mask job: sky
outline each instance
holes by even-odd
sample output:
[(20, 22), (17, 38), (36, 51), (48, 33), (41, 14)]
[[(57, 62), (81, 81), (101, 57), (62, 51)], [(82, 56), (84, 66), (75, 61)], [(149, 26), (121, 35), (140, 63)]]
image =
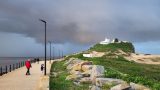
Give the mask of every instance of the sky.
[[(0, 3), (0, 57), (29, 56), (44, 56), (44, 23), (40, 22), (39, 19), (43, 19), (47, 21), (47, 41), (53, 41), (52, 48), (57, 56), (59, 51), (65, 54), (69, 54), (74, 53), (85, 50), (94, 44), (104, 40), (104, 38), (117, 38), (121, 40), (129, 41), (133, 43), (138, 53), (143, 53), (160, 54), (160, 46), (159, 48), (160, 40), (160, 9), (159, 11), (160, 5), (160, 0), (1, 0)], [(47, 44), (47, 49), (49, 49), (49, 44)]]

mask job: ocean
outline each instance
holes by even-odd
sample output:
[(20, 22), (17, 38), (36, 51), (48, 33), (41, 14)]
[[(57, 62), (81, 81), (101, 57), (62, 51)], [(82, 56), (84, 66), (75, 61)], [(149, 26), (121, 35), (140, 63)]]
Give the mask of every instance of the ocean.
[(34, 59), (32, 58), (26, 58), (22, 57), (24, 58), (20, 57), (0, 57), (0, 66), (4, 66), (13, 64), (18, 63), (24, 61), (28, 59)]
[(20, 57), (0, 57), (0, 67), (2, 67), (3, 71), (4, 72), (6, 65), (8, 68), (9, 69), (10, 64), (13, 68), (13, 64), (16, 65), (16, 63), (19, 63), (28, 59), (29, 59), (33, 60), (34, 58)]

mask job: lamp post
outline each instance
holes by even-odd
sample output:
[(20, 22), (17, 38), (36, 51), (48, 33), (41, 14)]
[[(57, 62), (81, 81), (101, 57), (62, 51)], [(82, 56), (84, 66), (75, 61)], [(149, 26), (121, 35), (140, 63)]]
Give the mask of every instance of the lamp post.
[(53, 48), (53, 61), (54, 59), (54, 46)]
[(46, 75), (46, 23), (48, 23), (44, 20), (40, 19), (39, 20), (45, 24), (45, 64), (44, 75)]
[(63, 49), (62, 51), (62, 59), (63, 57)]
[(51, 41), (49, 41), (50, 47), (50, 64), (51, 62), (51, 43), (52, 45)]
[(59, 56), (59, 60), (61, 58), (60, 49), (58, 49)]

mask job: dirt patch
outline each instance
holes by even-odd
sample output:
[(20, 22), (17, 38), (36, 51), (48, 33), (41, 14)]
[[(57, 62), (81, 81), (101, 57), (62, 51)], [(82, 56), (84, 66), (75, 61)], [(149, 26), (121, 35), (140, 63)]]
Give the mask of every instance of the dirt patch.
[(151, 64), (160, 64), (160, 55), (151, 55), (139, 54), (135, 54), (133, 52), (130, 56), (126, 56), (125, 58), (130, 61), (134, 61), (138, 63)]

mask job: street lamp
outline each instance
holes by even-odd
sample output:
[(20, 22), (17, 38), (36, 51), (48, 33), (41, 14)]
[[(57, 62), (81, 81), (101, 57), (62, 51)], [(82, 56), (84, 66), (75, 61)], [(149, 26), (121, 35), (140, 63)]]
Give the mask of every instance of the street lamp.
[(58, 49), (59, 56), (59, 60), (61, 58), (60, 49)]
[(51, 46), (52, 42), (50, 41), (49, 40), (50, 48), (50, 64), (51, 62)]
[(44, 20), (40, 19), (39, 20), (45, 24), (45, 64), (44, 75), (46, 75), (46, 23), (48, 23)]
[(62, 51), (62, 59), (63, 57), (63, 49)]
[(54, 59), (54, 46), (53, 48), (53, 61)]

